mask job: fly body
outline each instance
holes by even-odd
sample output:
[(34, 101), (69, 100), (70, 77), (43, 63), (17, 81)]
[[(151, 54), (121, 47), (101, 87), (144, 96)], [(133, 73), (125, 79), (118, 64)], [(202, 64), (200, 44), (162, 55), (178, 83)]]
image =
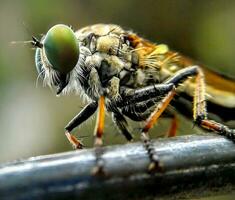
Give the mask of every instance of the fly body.
[(131, 88), (135, 88), (147, 86), (151, 82), (157, 82), (159, 75), (159, 70), (155, 67), (150, 67), (141, 68), (139, 65), (139, 58), (137, 50), (132, 46), (130, 41), (127, 37), (127, 33), (118, 26), (114, 25), (106, 25), (100, 24), (84, 28), (76, 32), (76, 36), (80, 42), (80, 48), (84, 48), (90, 53), (84, 57), (84, 67), (80, 69), (80, 81), (83, 88), (88, 97), (94, 100), (100, 97), (105, 92), (109, 100), (111, 100), (120, 97), (120, 87), (124, 86)]
[[(82, 111), (71, 120), (65, 128), (67, 137), (71, 143), (76, 148), (82, 148), (82, 143), (70, 133), (76, 127), (89, 118), (98, 108), (97, 117), (97, 122), (95, 130), (95, 145), (102, 145), (102, 139), (105, 109), (112, 114), (113, 120), (120, 131), (128, 140), (132, 140), (132, 136), (129, 130), (126, 117), (136, 121), (145, 121), (145, 125), (141, 132), (141, 137), (145, 142), (146, 148), (149, 153), (151, 161), (156, 164), (156, 160), (150, 150), (150, 146), (148, 134), (149, 129), (153, 126), (161, 115), (166, 113), (174, 119), (175, 114), (168, 111), (168, 105), (172, 102), (178, 101), (176, 95), (180, 96), (184, 94), (192, 98), (193, 106), (192, 110), (194, 122), (205, 129), (213, 131), (225, 136), (235, 141), (235, 131), (220, 123), (208, 119), (206, 100), (210, 101), (213, 104), (230, 109), (235, 109), (235, 83), (230, 80), (226, 80), (215, 74), (211, 75), (212, 73), (195, 64), (189, 59), (176, 52), (169, 50), (168, 46), (164, 44), (154, 44), (140, 37), (131, 31), (126, 31), (117, 25), (107, 24), (98, 24), (83, 28), (74, 33), (70, 27), (63, 25), (57, 25), (51, 28), (45, 36), (40, 41), (34, 38), (32, 44), (37, 47), (35, 57), (36, 67), (38, 72), (45, 83), (57, 89), (57, 94), (74, 92), (85, 96), (88, 104)], [(176, 127), (175, 124), (170, 131), (170, 136), (174, 136)], [(222, 84), (228, 87), (223, 89)], [(204, 77), (208, 75), (208, 80)], [(231, 118), (235, 118), (234, 114)]]

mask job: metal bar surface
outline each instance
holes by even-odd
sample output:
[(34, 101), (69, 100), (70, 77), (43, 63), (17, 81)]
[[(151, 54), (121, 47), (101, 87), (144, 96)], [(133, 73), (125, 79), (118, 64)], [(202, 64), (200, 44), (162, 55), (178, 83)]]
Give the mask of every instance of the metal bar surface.
[(153, 140), (154, 151), (158, 156), (164, 171), (158, 171), (153, 174), (149, 174), (147, 170), (149, 163), (149, 159), (143, 144), (139, 142), (121, 145), (102, 147), (105, 176), (95, 176), (90, 173), (95, 165), (95, 149), (88, 149), (50, 155), (34, 157), (26, 160), (18, 161), (0, 165), (0, 199), (15, 199), (20, 200), (35, 199), (123, 199), (144, 199), (147, 197), (160, 197), (164, 199), (190, 198), (220, 194), (225, 194), (233, 192), (235, 188), (235, 144), (227, 139), (212, 133), (210, 134), (184, 136), (172, 138)]

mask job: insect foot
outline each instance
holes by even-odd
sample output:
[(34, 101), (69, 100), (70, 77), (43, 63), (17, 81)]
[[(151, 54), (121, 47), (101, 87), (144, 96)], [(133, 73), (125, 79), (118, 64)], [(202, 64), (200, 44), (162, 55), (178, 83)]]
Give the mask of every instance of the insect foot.
[(76, 137), (72, 135), (67, 131), (66, 130), (65, 134), (67, 138), (72, 145), (73, 148), (76, 149), (83, 149), (84, 146), (81, 141), (79, 141)]

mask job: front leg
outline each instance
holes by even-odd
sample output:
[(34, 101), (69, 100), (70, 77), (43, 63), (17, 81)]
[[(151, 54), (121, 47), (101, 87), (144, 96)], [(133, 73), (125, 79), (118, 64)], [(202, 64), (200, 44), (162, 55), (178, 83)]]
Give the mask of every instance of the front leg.
[(82, 144), (77, 138), (70, 134), (71, 131), (85, 121), (97, 110), (98, 104), (97, 102), (93, 102), (89, 104), (78, 113), (66, 126), (65, 129), (66, 130), (65, 134), (69, 141), (71, 143), (73, 147), (77, 149), (81, 149), (83, 146)]

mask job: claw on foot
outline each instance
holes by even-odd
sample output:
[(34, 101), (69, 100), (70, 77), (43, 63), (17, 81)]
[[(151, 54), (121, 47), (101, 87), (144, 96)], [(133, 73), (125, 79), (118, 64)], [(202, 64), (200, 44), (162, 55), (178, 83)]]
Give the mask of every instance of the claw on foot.
[(148, 171), (151, 173), (155, 171), (156, 170), (156, 166), (157, 166), (155, 162), (151, 162), (148, 167)]
[(83, 145), (81, 141), (79, 141), (76, 137), (72, 135), (67, 131), (66, 130), (65, 134), (67, 138), (72, 145), (74, 149), (82, 149), (84, 145)]
[(158, 160), (156, 163), (155, 161), (151, 161), (148, 167), (148, 171), (149, 173), (164, 172), (164, 168), (162, 164), (161, 163), (160, 164)]

